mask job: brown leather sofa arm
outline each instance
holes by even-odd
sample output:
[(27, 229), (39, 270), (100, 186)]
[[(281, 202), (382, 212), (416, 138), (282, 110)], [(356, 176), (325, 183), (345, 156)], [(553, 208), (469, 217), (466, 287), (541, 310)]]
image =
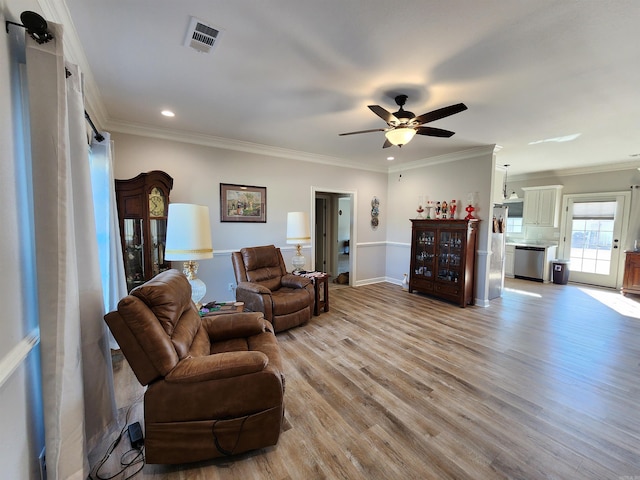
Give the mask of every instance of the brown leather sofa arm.
[(166, 382), (171, 383), (194, 383), (219, 379), (237, 377), (243, 375), (259, 372), (265, 369), (269, 362), (267, 355), (258, 351), (242, 351), (240, 352), (228, 352), (210, 355), (203, 357), (189, 357), (182, 360), (176, 366), (165, 378)]
[(252, 312), (263, 312), (266, 320), (272, 323), (273, 315), (273, 304), (271, 291), (265, 287), (251, 282), (241, 282), (237, 284), (236, 293), (236, 300), (241, 301), (245, 303), (245, 309)]
[(304, 288), (313, 282), (311, 279), (297, 275), (291, 274), (286, 274), (281, 278), (281, 282), (282, 286), (292, 288)]
[(244, 290), (248, 292), (259, 294), (271, 294), (271, 291), (267, 288), (259, 284), (251, 282), (239, 282), (237, 285), (236, 290)]
[(244, 338), (259, 334), (266, 331), (264, 317), (261, 312), (246, 312), (242, 313), (227, 314), (213, 317), (203, 317), (202, 324), (207, 332), (212, 342), (238, 338)]

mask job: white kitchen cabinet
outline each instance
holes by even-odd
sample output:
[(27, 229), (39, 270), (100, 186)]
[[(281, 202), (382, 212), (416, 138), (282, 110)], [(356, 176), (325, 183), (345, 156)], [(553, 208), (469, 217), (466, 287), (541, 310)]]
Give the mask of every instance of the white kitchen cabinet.
[(561, 201), (561, 184), (541, 187), (523, 187), (524, 197), (523, 224), (527, 226), (546, 227), (552, 227), (557, 228), (559, 224)]
[(514, 278), (514, 263), (515, 245), (506, 245), (505, 250), (505, 276), (510, 278)]

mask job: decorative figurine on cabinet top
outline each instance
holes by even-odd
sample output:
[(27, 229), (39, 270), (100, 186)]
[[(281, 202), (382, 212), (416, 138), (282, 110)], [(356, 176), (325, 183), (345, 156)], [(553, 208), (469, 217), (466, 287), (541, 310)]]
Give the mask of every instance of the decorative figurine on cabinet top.
[(441, 205), (441, 219), (447, 219), (448, 217), (448, 205), (446, 201), (443, 201)]
[(452, 200), (449, 208), (450, 212), (450, 217), (451, 219), (455, 219), (455, 213), (457, 209), (457, 206), (455, 198), (454, 200)]
[(431, 211), (434, 207), (433, 205), (433, 201), (429, 200), (428, 202), (427, 200), (426, 210), (427, 208), (427, 219), (431, 219)]

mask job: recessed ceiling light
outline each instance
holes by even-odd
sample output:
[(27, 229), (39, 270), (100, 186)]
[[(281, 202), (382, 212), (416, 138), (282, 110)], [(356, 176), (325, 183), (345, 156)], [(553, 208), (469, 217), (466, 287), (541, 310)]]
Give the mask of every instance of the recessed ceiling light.
[(167, 117), (174, 117), (175, 115), (175, 113), (169, 110), (164, 110), (160, 113), (164, 116)]
[(388, 159), (386, 160), (391, 161), (395, 159), (395, 157), (391, 156), (390, 156), (386, 158)]

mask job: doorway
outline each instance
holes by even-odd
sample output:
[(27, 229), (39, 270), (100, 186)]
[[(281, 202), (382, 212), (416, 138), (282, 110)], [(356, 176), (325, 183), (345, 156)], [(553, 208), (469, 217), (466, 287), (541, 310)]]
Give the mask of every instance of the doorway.
[(568, 195), (564, 197), (565, 222), (563, 226), (562, 245), (563, 258), (570, 260), (569, 269), (569, 281), (613, 288), (617, 287), (622, 258), (621, 254), (626, 224), (623, 220), (628, 210), (629, 196), (627, 192), (616, 193)]
[(354, 236), (355, 214), (354, 205), (355, 192), (341, 191), (328, 191), (324, 189), (312, 189), (314, 209), (314, 218), (311, 223), (313, 229), (312, 236), (314, 244), (312, 249), (314, 253), (314, 269), (328, 273), (334, 280), (340, 275), (340, 279), (350, 285), (355, 277), (354, 269), (355, 263), (355, 253), (352, 247), (355, 241)]

